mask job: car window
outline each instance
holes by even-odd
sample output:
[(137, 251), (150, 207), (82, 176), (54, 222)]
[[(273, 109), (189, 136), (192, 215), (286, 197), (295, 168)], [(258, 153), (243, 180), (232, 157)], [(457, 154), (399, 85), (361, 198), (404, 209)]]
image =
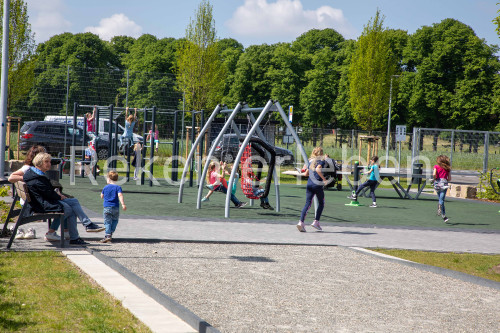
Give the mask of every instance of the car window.
[(39, 125), (41, 126), (36, 126), (34, 129), (34, 131), (35, 133), (46, 134), (46, 133), (48, 130), (48, 126), (44, 125)]
[(71, 128), (73, 127), (68, 127), (68, 133), (71, 137), (72, 136), (74, 132), (76, 136), (81, 136), (82, 134), (80, 130), (81, 129), (76, 128), (76, 129)]
[(31, 124), (26, 123), (21, 127), (20, 131), (23, 132), (27, 132), (31, 126)]
[[(109, 133), (109, 121), (104, 121), (104, 132), (105, 132)], [(123, 130), (119, 125), (118, 129), (118, 133), (120, 134), (123, 134)], [(113, 128), (112, 133), (115, 133), (116, 124), (115, 123), (111, 123), (113, 124), (112, 127)]]

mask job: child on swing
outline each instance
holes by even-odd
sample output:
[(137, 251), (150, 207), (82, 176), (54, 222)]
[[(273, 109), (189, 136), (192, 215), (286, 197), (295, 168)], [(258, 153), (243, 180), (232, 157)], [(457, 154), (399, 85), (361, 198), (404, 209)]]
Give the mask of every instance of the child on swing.
[[(207, 176), (207, 182), (214, 187), (202, 200), (202, 202), (209, 201), (208, 197), (214, 192), (221, 192), (227, 195), (227, 183), (224, 178), (225, 175), (230, 173), (225, 169), (226, 165), (224, 162), (219, 164), (218, 162), (212, 161), (209, 165)], [(235, 206), (235, 207), (239, 208), (243, 207), (248, 203), (239, 201), (233, 193), (231, 193), (231, 200)]]

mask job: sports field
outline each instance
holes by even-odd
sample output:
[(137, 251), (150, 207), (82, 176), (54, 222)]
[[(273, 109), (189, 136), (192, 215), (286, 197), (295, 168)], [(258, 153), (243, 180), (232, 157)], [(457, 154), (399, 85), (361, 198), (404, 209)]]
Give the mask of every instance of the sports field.
[[(441, 218), (436, 216), (437, 204), (437, 196), (424, 194), (417, 200), (400, 199), (393, 189), (378, 189), (376, 192), (378, 208), (369, 208), (371, 198), (359, 198), (359, 202), (366, 205), (359, 207), (344, 206), (351, 201), (346, 197), (351, 193), (346, 190), (342, 191), (330, 190), (326, 191), (326, 203), (321, 222), (326, 223), (357, 226), (361, 225), (386, 226), (396, 226), (416, 228), (451, 229), (467, 229), (500, 232), (500, 204), (475, 200), (447, 199), (445, 207), (451, 223), (445, 224)], [(140, 186), (131, 181), (122, 185), (128, 210), (121, 215), (158, 217), (197, 218), (204, 220), (224, 220), (224, 205), (225, 195), (218, 192), (213, 194), (208, 202), (202, 203), (202, 208), (197, 210), (195, 201), (197, 193), (197, 187), (190, 187), (186, 184), (182, 203), (178, 204), (178, 187), (170, 185), (153, 186), (145, 185)], [(261, 209), (256, 199), (253, 207), (249, 205), (241, 209), (230, 208), (230, 220), (272, 222), (298, 221), (300, 214), (305, 202), (305, 186), (284, 184), (280, 186), (281, 202), (281, 212)], [(76, 178), (76, 185), (69, 185), (69, 177), (65, 174), (61, 180), (64, 191), (78, 198), (83, 206), (97, 213), (102, 211), (101, 189), (107, 184), (103, 176), (97, 178), (98, 185), (92, 185), (88, 178)], [(275, 207), (274, 185), (269, 194), (270, 204)], [(241, 201), (249, 201), (238, 188), (236, 195)], [(312, 206), (306, 221), (313, 222), (313, 208)]]

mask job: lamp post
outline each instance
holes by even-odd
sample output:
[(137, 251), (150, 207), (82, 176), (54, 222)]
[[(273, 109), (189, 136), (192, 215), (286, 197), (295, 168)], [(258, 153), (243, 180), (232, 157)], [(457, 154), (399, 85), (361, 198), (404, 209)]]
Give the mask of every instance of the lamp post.
[(388, 165), (389, 152), (390, 134), (391, 112), (392, 98), (392, 89), (393, 79), (394, 77), (398, 77), (401, 75), (393, 75), (391, 76), (390, 85), (390, 96), (389, 100), (388, 119), (387, 135), (386, 144), (386, 157), (385, 166), (387, 169)]
[(9, 10), (10, 0), (4, 0), (3, 24), (2, 47), (1, 75), (0, 84), (0, 155), (0, 178), (4, 178), (5, 165), (4, 167), (5, 157), (6, 131), (5, 125), (7, 114), (8, 77), (9, 45)]

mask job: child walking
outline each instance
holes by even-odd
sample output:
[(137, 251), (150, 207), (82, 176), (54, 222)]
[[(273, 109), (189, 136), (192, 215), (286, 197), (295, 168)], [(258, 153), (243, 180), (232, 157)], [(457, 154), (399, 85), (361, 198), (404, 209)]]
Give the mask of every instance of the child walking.
[(370, 161), (367, 174), (369, 176), (368, 180), (358, 187), (357, 191), (352, 195), (348, 198), (352, 200), (356, 200), (359, 193), (366, 187), (370, 186), (370, 195), (372, 199), (372, 203), (369, 207), (373, 208), (377, 207), (376, 201), (375, 190), (377, 185), (380, 178), (379, 173), (379, 168), (377, 164), (378, 160), (378, 156), (373, 156)]
[(109, 184), (104, 187), (101, 194), (101, 198), (104, 199), (103, 207), (103, 212), (105, 231), (105, 238), (100, 241), (102, 243), (107, 243), (112, 241), (112, 236), (117, 227), (119, 216), (119, 203), (121, 203), (123, 209), (125, 212), (127, 208), (124, 202), (121, 186), (114, 184), (118, 179), (118, 173), (115, 171), (111, 171), (108, 173), (107, 182)]

